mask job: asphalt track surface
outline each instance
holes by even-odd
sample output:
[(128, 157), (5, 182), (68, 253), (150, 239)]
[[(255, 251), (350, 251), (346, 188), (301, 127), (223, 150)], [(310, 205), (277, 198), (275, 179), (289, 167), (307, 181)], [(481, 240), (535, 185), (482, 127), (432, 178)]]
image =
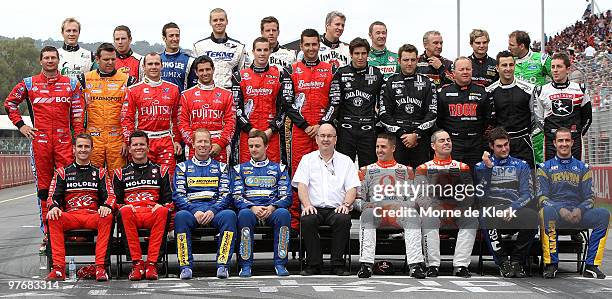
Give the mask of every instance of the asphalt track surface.
[[(212, 277), (215, 270), (212, 263), (201, 264), (195, 269), (197, 278), (187, 281), (176, 279), (177, 265), (175, 256), (170, 256), (170, 277), (154, 281), (130, 282), (125, 272), (120, 280), (115, 278), (106, 283), (85, 280), (74, 282), (46, 283), (40, 279), (38, 248), (42, 237), (38, 224), (38, 211), (35, 201), (33, 184), (9, 189), (0, 190), (0, 270), (0, 297), (69, 297), (86, 298), (95, 297), (172, 298), (176, 297), (231, 298), (379, 298), (401, 298), (426, 296), (432, 298), (492, 298), (558, 298), (612, 298), (612, 277), (602, 280), (585, 279), (574, 273), (563, 273), (553, 280), (545, 280), (537, 276), (521, 279), (501, 279), (491, 261), (486, 264), (486, 276), (475, 274), (469, 279), (444, 276), (433, 279), (416, 280), (400, 274), (392, 276), (375, 276), (369, 279), (358, 279), (355, 275), (344, 277), (325, 275), (313, 277), (298, 276), (299, 264), (294, 260), (290, 260), (289, 270), (295, 275), (280, 279), (272, 274), (270, 261), (256, 261), (253, 278), (239, 279), (234, 268), (230, 279), (222, 280)], [(602, 270), (612, 276), (612, 246), (607, 244)], [(561, 270), (571, 271), (576, 265), (572, 263), (561, 263)], [(451, 270), (448, 263), (443, 262), (442, 272)], [(472, 271), (476, 271), (477, 259), (472, 260)], [(353, 266), (358, 264), (358, 257), (353, 256)], [(255, 256), (269, 258), (269, 253)], [(90, 257), (85, 257), (76, 261), (87, 261)], [(398, 261), (395, 268), (400, 268), (402, 263)]]

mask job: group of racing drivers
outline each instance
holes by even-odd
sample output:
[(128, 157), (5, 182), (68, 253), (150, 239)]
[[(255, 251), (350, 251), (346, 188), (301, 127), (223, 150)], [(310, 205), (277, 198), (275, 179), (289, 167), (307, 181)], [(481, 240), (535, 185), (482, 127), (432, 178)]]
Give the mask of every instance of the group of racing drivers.
[[(590, 224), (607, 228), (609, 212), (593, 208), (590, 170), (581, 160), (581, 140), (591, 123), (591, 103), (583, 85), (568, 80), (570, 60), (564, 52), (552, 56), (530, 51), (530, 36), (522, 30), (509, 34), (509, 51), (502, 51), (494, 58), (487, 55), (489, 36), (485, 30), (472, 30), (469, 41), (474, 53), (451, 61), (441, 56), (443, 41), (439, 31), (428, 31), (423, 35), (424, 54), (408, 43), (394, 53), (386, 49), (387, 29), (383, 22), (373, 22), (369, 28), (370, 40), (355, 38), (348, 45), (340, 40), (347, 17), (335, 10), (326, 16), (324, 35), (311, 28), (301, 32), (299, 54), (278, 45), (279, 23), (273, 16), (261, 19), (261, 36), (254, 40), (248, 56), (244, 44), (227, 36), (228, 16), (222, 8), (210, 11), (211, 35), (195, 43), (192, 54), (180, 49), (180, 28), (171, 22), (161, 28), (166, 51), (139, 56), (131, 48), (131, 30), (125, 25), (114, 28), (113, 43), (102, 43), (93, 54), (78, 45), (81, 24), (72, 17), (62, 22), (63, 48), (44, 46), (40, 53), (41, 73), (24, 79), (9, 93), (4, 105), (12, 122), (32, 141), (32, 157), (45, 243), (51, 244), (54, 266), (47, 279), (65, 279), (64, 230), (89, 227), (98, 231), (96, 247), (96, 280), (108, 280), (104, 262), (114, 213), (124, 230), (133, 263), (130, 280), (156, 279), (160, 245), (168, 230), (174, 230), (182, 279), (192, 278), (191, 232), (197, 225), (212, 225), (218, 229), (217, 277), (227, 278), (234, 246), (238, 246), (240, 277), (252, 276), (254, 228), (258, 222), (274, 227), (274, 265), (277, 276), (289, 275), (286, 268), (289, 238), (300, 231), (300, 201), (290, 182), (303, 156), (318, 149), (315, 137), (321, 124), (332, 123), (337, 131), (337, 151), (360, 164), (362, 178), (384, 179), (384, 150), (378, 150), (381, 131), (395, 148), (389, 159), (405, 168), (415, 182), (441, 169), (453, 175), (466, 173), (487, 187), (488, 196), (506, 198), (514, 209), (531, 208), (532, 176), (537, 169), (539, 205), (547, 254), (545, 276), (553, 278), (557, 269), (555, 219), (577, 224), (589, 214)], [(608, 230), (602, 229), (590, 241), (586, 273), (599, 279), (606, 276), (598, 269)], [(517, 260), (496, 260), (503, 275), (521, 277), (525, 275)], [(439, 260), (422, 268), (422, 260), (409, 266), (413, 277), (436, 276)], [(147, 262), (143, 262), (137, 228), (150, 228)], [(558, 143), (567, 131), (571, 150), (570, 158), (558, 156)], [(374, 258), (363, 258), (359, 277), (370, 277)], [(26, 100), (33, 126), (24, 123), (18, 105)], [(483, 231), (491, 245), (502, 235), (492, 227)], [(468, 264), (461, 264), (453, 274), (469, 277)], [(547, 192), (560, 192), (569, 199), (561, 204)], [(452, 153), (443, 157), (443, 147), (452, 140)], [(470, 252), (475, 233), (461, 229), (458, 238), (471, 234)], [(360, 201), (371, 201), (365, 192), (359, 192)], [(533, 239), (534, 231), (522, 238)]]

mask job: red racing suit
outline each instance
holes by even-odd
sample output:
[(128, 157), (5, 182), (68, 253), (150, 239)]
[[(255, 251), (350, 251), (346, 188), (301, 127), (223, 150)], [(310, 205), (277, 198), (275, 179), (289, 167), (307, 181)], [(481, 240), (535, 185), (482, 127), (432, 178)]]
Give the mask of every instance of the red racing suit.
[(131, 48), (127, 53), (123, 54), (116, 52), (117, 56), (115, 65), (115, 69), (132, 77), (139, 81), (143, 78), (144, 73), (142, 63), (143, 56), (135, 53)]
[(180, 142), (181, 138), (178, 128), (178, 107), (180, 99), (180, 93), (177, 85), (161, 80), (157, 82), (152, 81), (145, 77), (145, 79), (139, 83), (128, 88), (126, 95), (126, 99), (122, 108), (122, 119), (123, 135), (127, 144), (129, 141), (129, 137), (136, 129), (144, 131), (149, 136), (149, 147), (148, 158), (154, 163), (164, 166), (168, 166), (171, 178), (173, 177), (176, 161), (174, 155), (174, 147), (173, 142)]
[[(291, 162), (292, 178), (297, 168), (299, 163), (304, 155), (318, 149), (315, 139), (308, 136), (304, 130), (309, 126), (313, 126), (319, 124), (324, 115), (329, 103), (329, 92), (333, 75), (332, 65), (328, 63), (317, 60), (313, 62), (308, 62), (303, 60), (293, 64), (288, 70), (293, 86), (295, 97), (289, 97), (286, 105), (287, 113), (293, 124), (291, 132)], [(300, 215), (300, 202), (296, 191), (293, 197), (293, 202), (290, 209), (291, 215), (291, 227), (298, 230)]]
[(101, 218), (98, 209), (101, 205), (112, 209), (115, 204), (115, 198), (109, 176), (104, 168), (99, 169), (92, 165), (80, 165), (75, 162), (69, 165), (56, 170), (55, 177), (51, 184), (48, 202), (49, 210), (58, 207), (63, 211), (58, 220), (48, 219), (53, 261), (53, 266), (65, 267), (65, 254), (64, 231), (76, 229), (95, 229), (98, 233), (95, 252), (96, 260), (96, 265), (104, 265), (113, 223), (113, 213)]
[(4, 102), (4, 106), (11, 121), (18, 129), (25, 125), (19, 110), (19, 104), (26, 100), (27, 105), (34, 128), (38, 129), (32, 142), (32, 167), (37, 189), (37, 194), (41, 216), (41, 229), (44, 223), (43, 219), (46, 215), (47, 207), (46, 201), (48, 197), (50, 184), (53, 177), (54, 169), (70, 164), (73, 158), (71, 142), (71, 128), (75, 135), (84, 132), (83, 116), (84, 103), (78, 81), (59, 74), (52, 78), (48, 78), (42, 73), (31, 77), (25, 78), (13, 88)]
[[(147, 258), (149, 262), (157, 263), (163, 238), (166, 232), (166, 225), (169, 211), (172, 207), (172, 193), (167, 166), (159, 166), (148, 161), (142, 165), (131, 162), (124, 168), (115, 170), (113, 181), (117, 204), (120, 208), (120, 214), (132, 260), (137, 261), (142, 260), (142, 253), (137, 229), (142, 228), (150, 229), (150, 234)], [(155, 204), (163, 205), (153, 211)]]
[[(289, 81), (288, 85), (282, 82), (281, 74), (277, 67), (268, 65), (262, 68), (251, 65), (251, 67), (234, 73), (232, 80), (232, 92), (237, 105), (237, 120), (240, 131), (239, 152), (239, 164), (249, 161), (250, 157), (248, 145), (248, 134), (252, 128), (263, 131), (270, 129), (274, 132), (269, 141), (267, 153), (268, 159), (277, 163), (286, 163), (285, 151), (281, 145), (281, 134), (284, 138), (284, 127), (285, 113), (283, 107), (285, 102), (290, 101), (289, 97), (293, 97), (293, 90)], [(291, 80), (290, 76), (286, 75), (284, 80)]]
[(222, 150), (220, 154), (214, 159), (227, 164), (228, 154), (226, 148), (230, 142), (234, 134), (236, 123), (236, 113), (232, 93), (226, 89), (212, 85), (208, 87), (199, 83), (195, 86), (186, 90), (182, 93), (179, 111), (179, 128), (184, 142), (191, 149), (188, 155), (190, 159), (193, 155), (193, 132), (199, 128), (204, 128), (210, 131), (212, 139), (212, 143), (220, 146)]

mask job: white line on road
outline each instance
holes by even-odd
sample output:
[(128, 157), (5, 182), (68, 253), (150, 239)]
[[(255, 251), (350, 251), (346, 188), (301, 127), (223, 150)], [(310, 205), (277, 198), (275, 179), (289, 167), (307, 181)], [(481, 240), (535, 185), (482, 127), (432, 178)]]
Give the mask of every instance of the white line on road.
[(13, 201), (19, 199), (29, 197), (36, 195), (36, 193), (31, 193), (33, 194), (29, 194), (25, 195), (10, 199), (0, 201), (0, 204), (7, 202)]

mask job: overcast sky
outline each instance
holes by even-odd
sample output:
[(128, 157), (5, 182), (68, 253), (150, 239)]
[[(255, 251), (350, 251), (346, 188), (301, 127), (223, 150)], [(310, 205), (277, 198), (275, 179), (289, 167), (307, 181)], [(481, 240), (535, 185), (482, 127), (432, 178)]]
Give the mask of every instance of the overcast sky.
[[(381, 0), (365, 1), (361, 0), (253, 1), (200, 1), (116, 0), (70, 1), (59, 0), (45, 1), (34, 0), (24, 3), (17, 1), (3, 2), (3, 15), (0, 19), (1, 35), (12, 37), (28, 36), (38, 39), (51, 38), (61, 40), (60, 27), (62, 20), (67, 17), (75, 17), (82, 23), (81, 40), (86, 42), (111, 41), (114, 27), (121, 24), (130, 26), (134, 40), (146, 40), (152, 43), (161, 41), (161, 29), (164, 24), (171, 21), (176, 22), (181, 28), (181, 46), (192, 49), (192, 43), (211, 34), (208, 16), (211, 9), (217, 7), (224, 8), (228, 13), (229, 24), (227, 31), (230, 37), (237, 39), (248, 45), (259, 35), (259, 23), (262, 17), (272, 15), (280, 20), (280, 42), (285, 43), (297, 39), (304, 28), (313, 28), (323, 32), (325, 15), (332, 10), (342, 11), (347, 17), (345, 31), (341, 39), (346, 42), (357, 36), (367, 38), (368, 25), (375, 20), (386, 22), (388, 29), (388, 47), (394, 51), (405, 43), (412, 43), (422, 51), (422, 36), (425, 31), (435, 29), (442, 33), (444, 40), (443, 57), (456, 58), (457, 39), (456, 34), (456, 0), (407, 0), (397, 1)], [(492, 0), (461, 0), (461, 32), (460, 36), (461, 54), (466, 55), (471, 53), (468, 34), (473, 28), (487, 29), (491, 37), (490, 54), (494, 56), (498, 51), (507, 48), (507, 37), (510, 32), (517, 29), (526, 30), (535, 39), (539, 40), (541, 35), (540, 0), (512, 0), (508, 1)], [(556, 32), (580, 19), (588, 2), (584, 0), (545, 0), (545, 31), (549, 34)], [(602, 11), (612, 8), (612, 0), (595, 1)]]

